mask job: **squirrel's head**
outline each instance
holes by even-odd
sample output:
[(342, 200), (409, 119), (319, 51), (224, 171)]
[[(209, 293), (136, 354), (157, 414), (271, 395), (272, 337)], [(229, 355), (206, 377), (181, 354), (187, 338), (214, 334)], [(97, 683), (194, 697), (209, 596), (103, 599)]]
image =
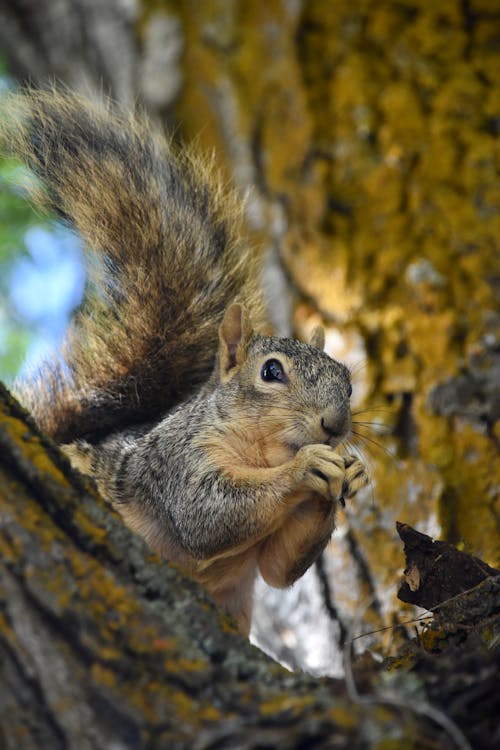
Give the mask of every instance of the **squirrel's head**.
[(227, 309), (219, 330), (219, 353), (216, 373), (221, 394), (220, 407), (230, 416), (241, 414), (243, 426), (246, 422), (261, 439), (279, 442), (294, 452), (304, 445), (312, 443), (327, 443), (335, 447), (349, 436), (351, 425), (350, 398), (351, 386), (349, 369), (323, 352), (324, 334), (321, 328), (316, 328), (308, 345), (292, 339), (258, 335), (254, 333), (243, 306), (235, 303)]

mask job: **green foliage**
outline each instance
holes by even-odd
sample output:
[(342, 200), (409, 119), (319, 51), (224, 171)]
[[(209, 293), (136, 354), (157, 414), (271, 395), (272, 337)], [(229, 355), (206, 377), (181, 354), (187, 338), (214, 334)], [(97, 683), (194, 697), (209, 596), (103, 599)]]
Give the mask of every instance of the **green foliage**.
[(0, 155), (0, 380), (11, 381), (21, 365), (32, 337), (32, 333), (26, 321), (21, 320), (13, 308), (9, 293), (10, 272), (15, 258), (26, 252), (24, 237), (28, 228), (36, 224), (40, 224), (45, 221), (29, 204), (14, 184), (19, 184), (24, 168), (14, 159)]
[(8, 262), (24, 248), (24, 235), (27, 229), (36, 223), (40, 224), (43, 220), (28, 203), (19, 190), (15, 189), (13, 185), (20, 182), (20, 178), (25, 171), (23, 167), (14, 159), (0, 155), (0, 264)]

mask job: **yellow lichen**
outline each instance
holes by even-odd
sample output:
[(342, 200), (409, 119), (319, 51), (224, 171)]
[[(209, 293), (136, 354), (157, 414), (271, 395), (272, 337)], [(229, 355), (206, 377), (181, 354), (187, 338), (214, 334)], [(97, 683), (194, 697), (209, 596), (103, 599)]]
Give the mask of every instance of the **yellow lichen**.
[(116, 676), (111, 670), (106, 668), (99, 664), (95, 663), (91, 667), (91, 671), (92, 677), (96, 682), (109, 688), (113, 688), (116, 683)]
[(359, 716), (357, 711), (353, 709), (353, 705), (347, 705), (341, 704), (332, 706), (330, 710), (330, 714), (335, 724), (342, 728), (349, 729), (357, 726), (359, 722)]
[(36, 467), (41, 473), (50, 475), (55, 481), (64, 486), (69, 487), (69, 482), (59, 468), (58, 469), (48, 455), (46, 450), (42, 445), (39, 439), (29, 431), (24, 423), (19, 419), (11, 417), (2, 419), (2, 428), (13, 441), (22, 449), (26, 456)]
[(164, 663), (166, 671), (172, 674), (186, 672), (196, 672), (203, 671), (207, 666), (206, 661), (199, 659), (194, 660), (183, 657), (179, 657), (175, 659), (168, 658)]
[(273, 716), (280, 713), (289, 712), (295, 715), (298, 715), (307, 708), (313, 704), (314, 700), (312, 695), (306, 696), (293, 696), (284, 694), (278, 695), (267, 701), (261, 703), (260, 708), (262, 716)]

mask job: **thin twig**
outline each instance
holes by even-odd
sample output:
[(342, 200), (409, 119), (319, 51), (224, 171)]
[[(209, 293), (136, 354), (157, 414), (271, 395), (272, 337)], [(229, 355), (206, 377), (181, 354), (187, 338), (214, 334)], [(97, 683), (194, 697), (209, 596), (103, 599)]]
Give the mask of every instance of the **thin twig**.
[(334, 602), (333, 597), (332, 589), (325, 566), (325, 554), (323, 551), (317, 560), (315, 566), (322, 594), (324, 606), (332, 622), (337, 623), (339, 630), (339, 645), (342, 650), (344, 648), (348, 631), (346, 626), (342, 619)]
[(376, 593), (376, 587), (367, 562), (364, 556), (351, 528), (349, 528), (346, 534), (346, 539), (350, 555), (356, 563), (361, 579), (367, 586), (371, 608), (375, 611), (378, 616), (382, 618), (382, 610), (381, 605)]

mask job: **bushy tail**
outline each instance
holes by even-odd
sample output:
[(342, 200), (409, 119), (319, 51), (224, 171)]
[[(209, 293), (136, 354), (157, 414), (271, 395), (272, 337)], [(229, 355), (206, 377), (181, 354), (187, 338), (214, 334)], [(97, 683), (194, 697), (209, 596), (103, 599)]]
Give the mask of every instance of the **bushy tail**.
[(43, 428), (59, 442), (68, 442), (80, 437), (93, 440), (123, 426), (156, 419), (205, 380), (214, 365), (218, 326), (227, 305), (235, 299), (249, 299), (253, 308), (259, 305), (255, 259), (239, 239), (240, 213), (236, 197), (212, 174), (210, 164), (191, 155), (177, 153), (173, 145), (135, 116), (123, 114), (110, 105), (93, 103), (69, 93), (31, 91), (7, 96), (2, 105), (0, 136), (4, 148), (21, 158), (34, 172), (42, 185), (31, 190), (33, 200), (43, 207), (54, 211), (77, 231), (84, 242), (88, 259), (89, 280), (85, 299), (70, 328), (63, 347), (61, 364), (45, 364), (35, 381), (20, 387), (21, 396)]

